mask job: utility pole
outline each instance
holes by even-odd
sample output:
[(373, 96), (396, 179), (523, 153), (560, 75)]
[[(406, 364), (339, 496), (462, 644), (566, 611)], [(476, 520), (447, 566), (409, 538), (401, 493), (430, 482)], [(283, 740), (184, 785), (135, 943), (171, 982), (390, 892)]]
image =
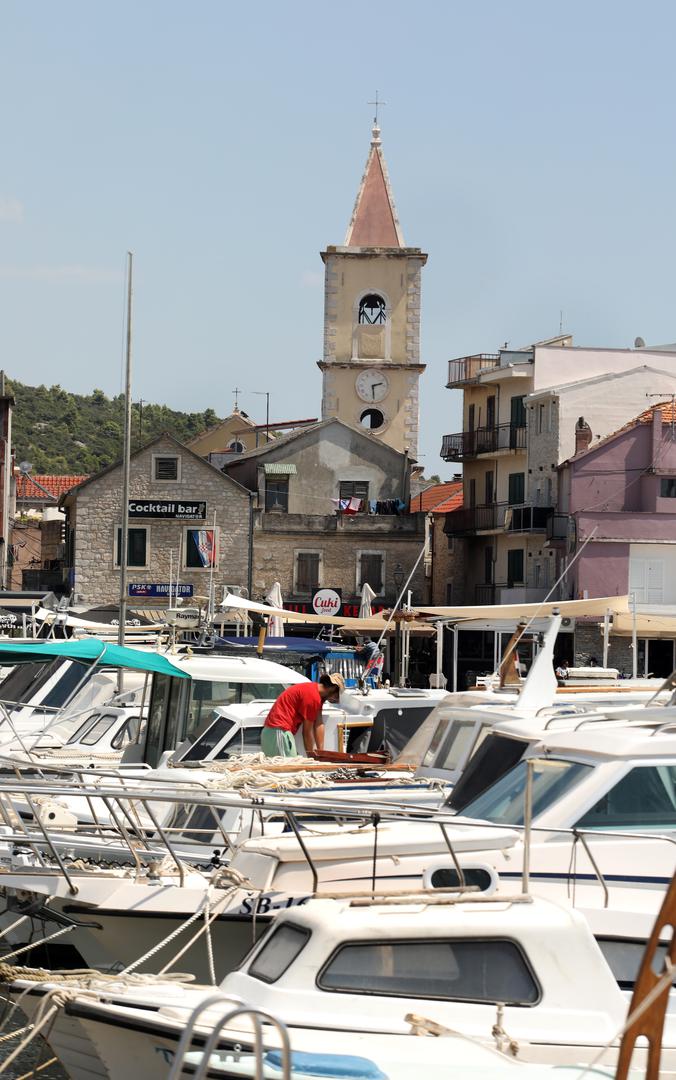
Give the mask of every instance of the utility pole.
[[(127, 252), (127, 291), (126, 336), (125, 392), (124, 448), (122, 470), (122, 507), (120, 541), (120, 588), (118, 642), (122, 647), (125, 643), (125, 628), (127, 608), (128, 519), (130, 476), (131, 436), (132, 413), (131, 386), (132, 335), (132, 288), (133, 254)], [(118, 668), (118, 691), (123, 691), (123, 668)]]
[(257, 391), (253, 392), (256, 396), (266, 396), (266, 443), (269, 442), (269, 426), (270, 428), (269, 420), (270, 392), (264, 392)]

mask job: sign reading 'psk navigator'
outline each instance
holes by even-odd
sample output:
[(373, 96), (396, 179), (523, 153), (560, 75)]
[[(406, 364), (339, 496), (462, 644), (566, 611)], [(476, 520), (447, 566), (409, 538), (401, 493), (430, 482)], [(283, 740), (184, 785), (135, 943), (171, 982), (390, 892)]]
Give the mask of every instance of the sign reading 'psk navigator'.
[(156, 518), (194, 520), (205, 520), (207, 511), (207, 505), (205, 501), (193, 502), (173, 500), (137, 499), (130, 499), (129, 504), (128, 518)]

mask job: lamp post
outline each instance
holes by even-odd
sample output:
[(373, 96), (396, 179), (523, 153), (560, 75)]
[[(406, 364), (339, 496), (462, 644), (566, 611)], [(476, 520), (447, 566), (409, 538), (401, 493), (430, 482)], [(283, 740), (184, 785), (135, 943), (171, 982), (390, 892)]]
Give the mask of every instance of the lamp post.
[(257, 396), (266, 396), (266, 443), (269, 442), (269, 412), (270, 396), (270, 392), (253, 391), (255, 392), (251, 392)]

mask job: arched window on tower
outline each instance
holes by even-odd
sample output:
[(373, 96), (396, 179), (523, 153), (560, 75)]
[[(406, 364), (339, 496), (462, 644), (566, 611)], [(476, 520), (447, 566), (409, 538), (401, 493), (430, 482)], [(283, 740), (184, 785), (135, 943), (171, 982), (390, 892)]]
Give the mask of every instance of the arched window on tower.
[(384, 298), (377, 294), (372, 293), (364, 296), (360, 301), (359, 305), (358, 320), (359, 324), (372, 325), (386, 323), (386, 304)]

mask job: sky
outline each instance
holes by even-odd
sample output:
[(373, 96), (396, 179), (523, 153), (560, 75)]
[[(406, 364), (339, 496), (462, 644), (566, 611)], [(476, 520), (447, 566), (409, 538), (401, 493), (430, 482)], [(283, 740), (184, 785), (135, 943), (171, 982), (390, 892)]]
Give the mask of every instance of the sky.
[(676, 145), (674, 137), (676, 6), (671, 1), (569, 0), (456, 0), (380, 3), (263, 0), (247, 5), (220, 0), (118, 0), (107, 4), (76, 0), (0, 0), (0, 364), (12, 378), (88, 394), (95, 386), (112, 395), (122, 391), (125, 252), (134, 251), (133, 397), (188, 410), (230, 411), (237, 386), (241, 408), (262, 421), (268, 391), (272, 419), (318, 416), (320, 411), (324, 246), (342, 243), (368, 152), (375, 90), (387, 103), (381, 111), (382, 140), (405, 240), (430, 254), (423, 274), (421, 456), (426, 472), (451, 477), (454, 468), (438, 458), (442, 435), (461, 428), (461, 393), (445, 389), (447, 359), (552, 337), (562, 324), (579, 345), (629, 347), (640, 334), (649, 345), (675, 341), (674, 288)]

